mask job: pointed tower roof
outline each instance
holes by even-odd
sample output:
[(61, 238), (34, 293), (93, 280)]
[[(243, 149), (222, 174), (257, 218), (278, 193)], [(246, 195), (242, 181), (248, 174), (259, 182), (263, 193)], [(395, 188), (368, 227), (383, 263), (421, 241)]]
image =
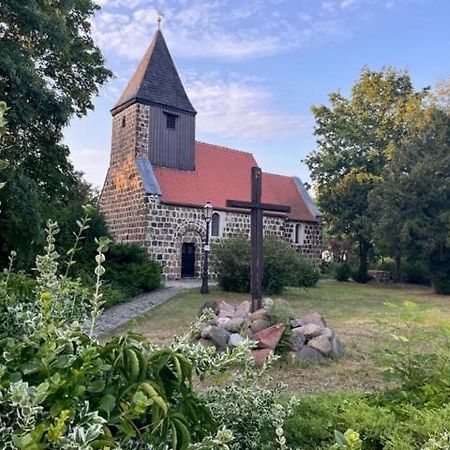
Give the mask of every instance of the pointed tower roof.
[(139, 102), (145, 104), (157, 104), (174, 108), (191, 113), (196, 114), (196, 110), (193, 107), (186, 93), (175, 66), (162, 33), (158, 28), (149, 47), (138, 67), (118, 101), (111, 111), (113, 115), (132, 103)]

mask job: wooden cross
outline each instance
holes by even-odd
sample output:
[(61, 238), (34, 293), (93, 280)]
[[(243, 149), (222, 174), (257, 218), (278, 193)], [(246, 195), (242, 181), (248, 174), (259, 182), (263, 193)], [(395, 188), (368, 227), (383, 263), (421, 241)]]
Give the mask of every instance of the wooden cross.
[(251, 202), (236, 200), (227, 200), (226, 205), (231, 208), (249, 209), (251, 213), (251, 283), (252, 311), (262, 308), (262, 289), (263, 267), (263, 211), (269, 211), (285, 213), (290, 213), (290, 207), (265, 203), (261, 203), (262, 187), (262, 170), (258, 167), (252, 167), (251, 172)]

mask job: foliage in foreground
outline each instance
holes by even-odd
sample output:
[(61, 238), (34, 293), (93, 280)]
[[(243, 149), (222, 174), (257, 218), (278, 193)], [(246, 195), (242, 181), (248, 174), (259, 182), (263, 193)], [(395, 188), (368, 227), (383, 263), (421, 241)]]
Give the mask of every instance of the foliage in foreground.
[[(267, 295), (280, 294), (286, 286), (299, 287), (312, 287), (319, 281), (319, 273), (312, 263), (299, 253), (294, 250), (287, 242), (273, 236), (267, 236), (264, 240), (264, 263), (263, 290)], [(227, 239), (215, 244), (212, 252), (214, 269), (217, 274), (220, 286), (226, 291), (245, 292), (250, 292), (250, 241), (245, 235)]]
[[(164, 347), (152, 346), (145, 337), (133, 334), (113, 338), (102, 344), (95, 339), (94, 328), (103, 303), (101, 290), (107, 240), (99, 240), (94, 274), (96, 279), (94, 294), (66, 276), (74, 261), (76, 246), (68, 254), (68, 261), (61, 261), (55, 245), (58, 228), (56, 223), (49, 221), (44, 255), (38, 257), (36, 263), (37, 279), (31, 291), (17, 292), (12, 271), (14, 254), (0, 284), (0, 351), (4, 358), (0, 368), (0, 441), (5, 449), (78, 449), (91, 450), (95, 448), (173, 450), (189, 448), (193, 450), (274, 448), (271, 442), (281, 449), (286, 449), (282, 423), (290, 411), (276, 403), (277, 392), (252, 386), (248, 391), (249, 380), (256, 380), (254, 363), (249, 362), (250, 342), (226, 353), (215, 355), (214, 349), (191, 343), (191, 337), (203, 325), (194, 323), (191, 333)], [(250, 412), (261, 417), (251, 434), (253, 446), (247, 446), (248, 439), (245, 429), (239, 429), (245, 417), (237, 415), (236, 420), (225, 421), (222, 408), (223, 396), (231, 388), (215, 388), (204, 394), (195, 393), (193, 377), (219, 376), (227, 367), (247, 361), (241, 383), (236, 383), (232, 389), (244, 404), (252, 405), (255, 392), (265, 396), (265, 401)], [(205, 315), (200, 321), (210, 320)]]

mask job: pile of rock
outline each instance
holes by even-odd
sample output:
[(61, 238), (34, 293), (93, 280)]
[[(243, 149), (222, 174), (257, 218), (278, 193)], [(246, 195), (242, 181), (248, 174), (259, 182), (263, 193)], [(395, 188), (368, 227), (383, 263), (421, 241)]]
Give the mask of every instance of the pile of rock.
[(263, 308), (252, 313), (250, 311), (250, 303), (246, 301), (236, 306), (223, 301), (219, 301), (204, 306), (214, 309), (215, 316), (208, 325), (203, 328), (199, 342), (206, 346), (215, 346), (219, 352), (229, 347), (235, 347), (248, 338), (257, 341), (257, 348), (252, 351), (252, 355), (258, 363), (265, 361), (269, 354), (275, 350), (286, 331), (289, 338), (289, 349), (288, 356), (292, 359), (317, 362), (327, 358), (337, 358), (342, 355), (342, 345), (332, 329), (328, 327), (322, 315), (316, 312), (307, 315), (301, 318), (290, 320), (289, 324), (281, 323), (270, 325), (270, 317), (267, 309)]

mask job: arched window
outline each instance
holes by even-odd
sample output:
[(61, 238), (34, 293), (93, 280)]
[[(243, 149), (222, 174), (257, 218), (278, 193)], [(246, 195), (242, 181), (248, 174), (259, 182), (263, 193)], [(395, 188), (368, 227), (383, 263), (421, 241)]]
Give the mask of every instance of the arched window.
[(220, 217), (219, 213), (215, 212), (216, 213), (213, 213), (211, 221), (211, 236), (213, 236), (218, 237), (220, 233)]
[(305, 229), (304, 224), (299, 223), (295, 225), (294, 236), (294, 242), (297, 244), (303, 245), (304, 244), (305, 234)]

